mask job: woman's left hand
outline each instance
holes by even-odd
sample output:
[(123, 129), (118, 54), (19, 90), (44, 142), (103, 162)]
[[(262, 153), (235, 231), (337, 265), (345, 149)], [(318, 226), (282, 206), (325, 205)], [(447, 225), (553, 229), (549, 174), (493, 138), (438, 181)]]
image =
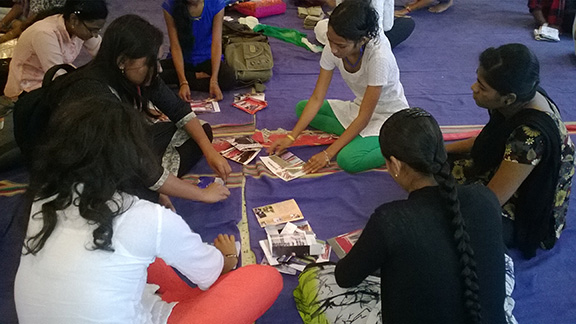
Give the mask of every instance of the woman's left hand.
[(313, 156), (305, 163), (303, 167), (303, 171), (307, 173), (314, 173), (321, 169), (321, 168), (325, 167), (330, 164), (331, 156), (326, 152), (328, 151), (323, 151)]
[(211, 169), (215, 171), (217, 175), (225, 181), (231, 172), (231, 168), (229, 164), (225, 158), (217, 152), (215, 150), (213, 154), (206, 155), (207, 162)]
[(217, 82), (210, 81), (210, 94), (212, 98), (218, 101), (222, 100), (223, 99), (223, 95), (221, 90)]

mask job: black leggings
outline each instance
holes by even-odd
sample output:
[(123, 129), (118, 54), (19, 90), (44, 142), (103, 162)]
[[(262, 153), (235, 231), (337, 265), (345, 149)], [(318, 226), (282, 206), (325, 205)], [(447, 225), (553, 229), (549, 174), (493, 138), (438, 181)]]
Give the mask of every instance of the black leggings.
[[(209, 92), (210, 87), (210, 79), (208, 78), (196, 79), (196, 72), (204, 72), (211, 76), (211, 61), (207, 60), (195, 66), (191, 64), (185, 63), (185, 72), (186, 78), (189, 83), (190, 90)], [(220, 67), (218, 75), (218, 80), (219, 86), (222, 91), (230, 90), (234, 88), (236, 82), (234, 70), (224, 61), (222, 61)], [(178, 76), (172, 59), (171, 58), (160, 61), (163, 70), (160, 76), (166, 84), (171, 85), (179, 86)]]
[(396, 19), (395, 17), (393, 27), (389, 31), (385, 32), (386, 37), (388, 38), (392, 48), (396, 47), (399, 44), (408, 38), (412, 33), (415, 27), (415, 21), (411, 18), (407, 18), (401, 17)]

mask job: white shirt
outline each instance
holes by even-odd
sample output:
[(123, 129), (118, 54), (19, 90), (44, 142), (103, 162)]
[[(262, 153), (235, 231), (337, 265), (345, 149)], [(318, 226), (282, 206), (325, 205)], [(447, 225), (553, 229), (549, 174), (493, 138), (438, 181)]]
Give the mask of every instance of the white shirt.
[(337, 67), (344, 80), (356, 97), (353, 102), (337, 100), (328, 100), (336, 117), (343, 127), (347, 128), (358, 115), (361, 102), (368, 86), (382, 86), (381, 94), (369, 124), (360, 132), (360, 136), (378, 136), (380, 128), (386, 119), (396, 112), (409, 107), (405, 97), (403, 87), (399, 79), (399, 70), (394, 56), (391, 50), (389, 42), (381, 40), (378, 44), (371, 40), (366, 46), (364, 51), (360, 69), (354, 73), (347, 72), (343, 65), (343, 61), (332, 54), (329, 42), (324, 48), (320, 62), (321, 67), (326, 70), (333, 70)]
[[(124, 206), (131, 206), (128, 210), (114, 219), (112, 245), (114, 252), (91, 249), (93, 240), (92, 233), (95, 227), (80, 216), (77, 207), (72, 206), (58, 213), (58, 223), (42, 249), (34, 256), (29, 254), (22, 256), (15, 282), (15, 301), (20, 324), (34, 323), (53, 324), (74, 323), (142, 323), (165, 322), (173, 306), (167, 304), (153, 307), (142, 302), (147, 276), (147, 267), (157, 256), (176, 268), (202, 289), (207, 289), (217, 280), (223, 267), (223, 255), (214, 247), (203, 243), (199, 235), (193, 232), (181, 217), (159, 205), (124, 194), (125, 199)], [(28, 236), (38, 233), (43, 223), (39, 215), (30, 217)], [(31, 215), (38, 213), (43, 203), (48, 200), (33, 203)], [(164, 318), (159, 320), (155, 312), (164, 312)]]

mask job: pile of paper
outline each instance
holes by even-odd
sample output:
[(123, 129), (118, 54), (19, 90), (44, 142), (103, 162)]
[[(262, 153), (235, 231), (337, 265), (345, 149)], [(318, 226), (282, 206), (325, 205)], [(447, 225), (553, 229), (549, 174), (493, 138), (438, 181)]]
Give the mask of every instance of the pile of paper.
[(214, 139), (213, 145), (217, 151), (225, 157), (231, 160), (245, 165), (252, 161), (259, 153), (262, 149), (262, 145), (254, 140), (251, 136), (244, 136), (233, 137)]
[(278, 155), (262, 156), (260, 158), (266, 167), (276, 175), (283, 180), (288, 181), (295, 179), (302, 176), (306, 174), (302, 169), (305, 163), (305, 162), (290, 152), (287, 151), (283, 153)]
[(316, 239), (315, 234), (307, 221), (292, 222), (279, 225), (269, 225), (264, 228), (268, 238), (259, 242), (265, 256), (261, 264), (268, 264), (277, 268), (280, 272), (288, 274), (294, 275), (299, 271), (303, 271), (307, 264), (328, 261), (330, 253), (330, 246), (324, 242)]
[(548, 27), (548, 24), (543, 24), (543, 25), (538, 28), (539, 29), (534, 29), (534, 36), (536, 40), (556, 41), (560, 41), (558, 29), (554, 28)]

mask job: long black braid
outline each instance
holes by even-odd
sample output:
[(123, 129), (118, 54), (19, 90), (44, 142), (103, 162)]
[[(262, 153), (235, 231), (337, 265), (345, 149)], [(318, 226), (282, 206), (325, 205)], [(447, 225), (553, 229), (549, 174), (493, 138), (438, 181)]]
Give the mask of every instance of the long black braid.
[(449, 163), (444, 158), (443, 162), (436, 162), (440, 170), (433, 175), (440, 187), (443, 195), (447, 202), (447, 207), (452, 216), (451, 224), (454, 230), (454, 238), (457, 250), (459, 254), (459, 261), (462, 268), (460, 275), (464, 288), (464, 303), (471, 323), (481, 323), (481, 308), (479, 298), (479, 287), (473, 248), (470, 244), (470, 238), (466, 228), (465, 222), (460, 210), (460, 203), (457, 194), (455, 178), (452, 176)]
[(391, 116), (382, 126), (379, 139), (382, 153), (387, 159), (393, 156), (406, 163), (415, 170), (424, 174), (433, 175), (438, 184), (447, 203), (446, 207), (451, 216), (451, 222), (454, 232), (453, 236), (461, 268), (460, 276), (462, 281), (464, 304), (470, 323), (482, 323), (478, 278), (473, 248), (470, 243), (470, 238), (461, 212), (455, 180), (451, 173), (441, 131), (435, 119), (427, 112), (420, 108), (409, 108), (398, 112)]

